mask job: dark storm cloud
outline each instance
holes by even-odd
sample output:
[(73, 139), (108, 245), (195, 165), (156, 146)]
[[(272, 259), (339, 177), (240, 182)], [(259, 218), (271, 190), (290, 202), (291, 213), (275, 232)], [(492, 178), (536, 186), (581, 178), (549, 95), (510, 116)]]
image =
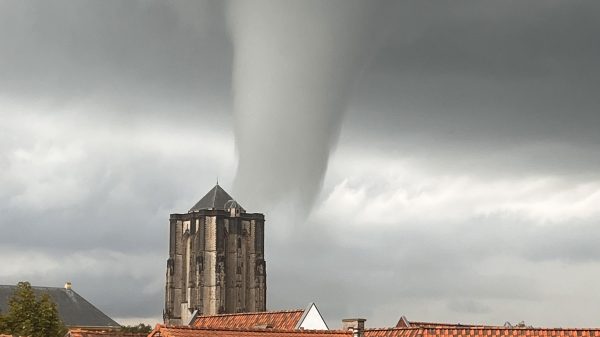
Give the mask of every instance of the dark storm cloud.
[(353, 110), (346, 124), (350, 130), (358, 129), (373, 134), (373, 139), (381, 138), (382, 130), (394, 130), (385, 136), (398, 143), (414, 144), (415, 139), (422, 143), (423, 150), (438, 148), (443, 152), (455, 143), (472, 153), (492, 151), (497, 147), (519, 146), (532, 142), (562, 142), (579, 146), (590, 146), (599, 142), (597, 127), (600, 123), (600, 103), (597, 92), (600, 87), (600, 46), (595, 42), (600, 12), (598, 3), (592, 2), (499, 2), (480, 4), (469, 2), (454, 2), (450, 5), (412, 4), (402, 7), (387, 46), (380, 51), (355, 98), (358, 108)]
[(582, 80), (595, 80), (588, 72), (596, 72), (596, 57), (600, 49), (593, 41), (597, 18), (598, 3), (588, 1), (575, 4), (551, 1), (526, 4), (514, 1), (479, 4), (458, 1), (450, 5), (432, 6), (428, 4), (411, 5), (401, 9), (402, 20), (396, 20), (386, 49), (381, 52), (379, 65), (417, 72), (457, 74), (464, 76), (487, 77), (496, 80), (511, 80), (555, 74), (580, 75)]
[[(15, 128), (2, 133), (0, 165), (8, 171), (10, 157), (15, 149), (37, 149), (43, 141), (49, 150), (63, 151), (69, 140), (58, 140), (54, 132), (70, 132), (62, 121), (78, 120), (71, 125), (81, 130), (102, 127), (115, 129), (116, 125), (127, 125), (121, 132), (139, 136), (145, 132), (136, 132), (141, 118), (131, 118), (132, 114), (144, 115), (144, 120), (164, 125), (166, 115), (177, 125), (178, 114), (186, 117), (182, 121), (197, 120), (198, 108), (188, 106), (213, 106), (227, 105), (230, 77), (228, 70), (230, 60), (222, 7), (218, 2), (176, 2), (168, 4), (160, 1), (84, 1), (75, 3), (68, 1), (45, 2), (33, 1), (12, 2), (7, 1), (0, 3), (0, 49), (0, 89), (3, 97), (14, 101), (47, 102), (37, 113), (58, 115), (55, 129), (41, 131), (51, 133), (26, 136)], [(74, 173), (68, 165), (57, 168), (53, 175), (64, 180), (63, 186), (75, 180), (81, 193), (80, 199), (63, 207), (52, 206), (55, 200), (66, 197), (59, 190), (38, 211), (18, 204), (18, 194), (27, 188), (27, 181), (20, 184), (13, 179), (4, 189), (13, 188), (15, 193), (0, 193), (2, 200), (3, 243), (72, 249), (106, 248), (121, 251), (135, 251), (147, 248), (135, 244), (140, 240), (154, 247), (165, 247), (161, 222), (182, 193), (173, 176), (168, 179), (156, 179), (165, 173), (177, 171), (178, 163), (149, 149), (130, 147), (124, 150), (110, 149), (116, 144), (100, 141), (90, 145), (89, 136), (73, 130), (72, 142), (84, 142), (82, 158), (68, 164), (76, 165)], [(25, 223), (32, 231), (25, 235), (22, 226), (8, 226), (16, 223)], [(129, 223), (132, 214), (136, 214), (136, 223)], [(214, 117), (208, 116), (202, 119), (215, 122)], [(65, 107), (77, 111), (65, 113)], [(207, 175), (201, 169), (194, 174)], [(195, 199), (198, 191), (190, 191)], [(217, 115), (223, 109), (213, 109)]]
[(22, 95), (28, 98), (48, 98), (61, 101), (90, 96), (102, 96), (105, 101), (117, 100), (125, 104), (137, 97), (145, 102), (160, 98), (176, 104), (182, 97), (191, 100), (200, 95), (203, 99), (223, 101), (228, 95), (230, 79), (228, 68), (231, 61), (221, 4), (215, 1), (210, 2), (114, 1), (81, 1), (75, 2), (58, 0), (53, 2), (33, 1), (3, 1), (0, 16), (0, 37), (2, 53), (0, 67), (0, 88), (5, 95)]

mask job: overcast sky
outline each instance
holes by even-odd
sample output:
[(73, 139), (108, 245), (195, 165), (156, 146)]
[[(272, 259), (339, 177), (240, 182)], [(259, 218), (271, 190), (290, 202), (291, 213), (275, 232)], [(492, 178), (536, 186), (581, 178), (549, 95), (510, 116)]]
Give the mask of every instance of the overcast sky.
[[(249, 211), (265, 213), (267, 220), (266, 250), (269, 310), (302, 308), (314, 300), (332, 327), (339, 327), (341, 317), (366, 317), (368, 326), (393, 326), (402, 314), (413, 320), (498, 324), (523, 321), (534, 326), (600, 326), (600, 118), (600, 3), (596, 1), (497, 1), (407, 2), (388, 6), (377, 39), (357, 78), (328, 163), (321, 190), (306, 221), (297, 219), (293, 205), (274, 204), (251, 210), (256, 200), (239, 200)], [(72, 280), (74, 289), (120, 323), (158, 322), (162, 314), (170, 213), (185, 212), (218, 181), (226, 190), (233, 191), (237, 163), (232, 75), (235, 49), (228, 32), (227, 11), (222, 1), (103, 0), (55, 1), (0, 0), (0, 270), (0, 283), (9, 285), (25, 279), (37, 285), (58, 286)], [(287, 144), (281, 151), (294, 152)]]

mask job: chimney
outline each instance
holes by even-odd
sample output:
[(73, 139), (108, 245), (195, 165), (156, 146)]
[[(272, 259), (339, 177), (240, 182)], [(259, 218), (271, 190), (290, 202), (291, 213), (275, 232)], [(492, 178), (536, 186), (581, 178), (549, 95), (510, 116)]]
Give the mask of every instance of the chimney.
[(66, 282), (64, 286), (65, 289), (67, 290), (71, 290), (72, 286), (71, 282)]
[(353, 337), (363, 337), (364, 335), (365, 323), (366, 319), (360, 318), (351, 318), (349, 319), (343, 319), (342, 322), (342, 329), (345, 330), (351, 330), (353, 333)]

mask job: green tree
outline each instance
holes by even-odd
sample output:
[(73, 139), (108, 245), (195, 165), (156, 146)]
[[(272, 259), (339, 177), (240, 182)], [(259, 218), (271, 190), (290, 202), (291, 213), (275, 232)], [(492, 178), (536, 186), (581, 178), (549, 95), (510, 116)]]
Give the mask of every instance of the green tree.
[(57, 336), (61, 337), (65, 335), (67, 331), (59, 316), (57, 306), (48, 294), (43, 294), (39, 301), (39, 311), (38, 330), (41, 336)]
[(43, 337), (63, 337), (67, 330), (58, 314), (57, 307), (48, 294), (43, 294), (38, 300), (31, 286), (28, 282), (19, 282), (15, 291), (9, 301), (9, 307), (7, 313), (0, 318), (0, 332), (20, 336)]
[(0, 333), (4, 333), (6, 331), (6, 327), (5, 320), (2, 314), (1, 309), (0, 311)]
[(141, 323), (137, 324), (139, 325), (131, 326), (122, 326), (121, 330), (122, 332), (133, 333), (144, 333), (149, 334), (152, 330), (152, 326)]

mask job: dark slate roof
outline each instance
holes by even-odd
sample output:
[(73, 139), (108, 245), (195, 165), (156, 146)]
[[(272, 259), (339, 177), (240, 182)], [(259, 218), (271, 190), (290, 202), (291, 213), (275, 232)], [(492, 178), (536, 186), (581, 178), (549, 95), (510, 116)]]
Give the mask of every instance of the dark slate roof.
[[(43, 293), (49, 294), (53, 301), (57, 304), (57, 308), (60, 316), (64, 323), (68, 327), (91, 327), (114, 328), (121, 326), (97, 308), (74, 291), (70, 289), (50, 287), (43, 287), (31, 286), (37, 296)], [(5, 314), (8, 310), (8, 303), (14, 292), (17, 286), (9, 285), (0, 285), (0, 310)]]
[[(229, 202), (235, 202), (234, 198), (229, 195), (221, 186), (217, 184), (188, 211), (193, 212), (201, 210), (213, 209), (218, 210), (226, 210), (225, 205)], [(242, 206), (236, 203), (235, 206), (243, 210)]]

